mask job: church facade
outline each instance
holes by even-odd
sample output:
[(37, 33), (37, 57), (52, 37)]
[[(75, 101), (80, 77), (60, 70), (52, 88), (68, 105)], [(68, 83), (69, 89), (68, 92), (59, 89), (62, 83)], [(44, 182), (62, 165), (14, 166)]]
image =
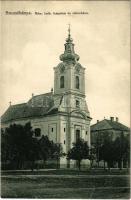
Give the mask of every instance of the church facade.
[[(76, 141), (80, 137), (84, 139), (90, 146), (90, 123), (91, 119), (87, 104), (85, 97), (85, 68), (78, 62), (80, 57), (75, 53), (73, 41), (70, 34), (70, 27), (68, 31), (68, 36), (66, 40), (64, 53), (60, 57), (60, 62), (54, 69), (54, 88), (49, 93), (38, 95), (32, 95), (28, 102), (21, 104), (14, 105), (10, 105), (6, 112), (2, 116), (1, 120), (2, 128), (6, 128), (11, 124), (17, 123), (18, 124), (24, 124), (31, 121), (31, 125), (34, 130), (35, 137), (40, 138), (43, 134), (48, 135), (49, 139), (54, 141), (56, 143), (61, 143), (63, 150), (66, 154), (71, 147), (72, 147), (72, 143)], [(60, 167), (67, 167), (67, 162), (66, 158), (60, 158)]]

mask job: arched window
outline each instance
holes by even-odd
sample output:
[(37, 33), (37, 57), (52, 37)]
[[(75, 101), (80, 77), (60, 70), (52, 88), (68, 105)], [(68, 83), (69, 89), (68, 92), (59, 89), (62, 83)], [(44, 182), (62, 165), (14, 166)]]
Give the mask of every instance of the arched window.
[(75, 79), (76, 83), (75, 81), (76, 89), (79, 89), (79, 76), (76, 76), (76, 81)]
[(80, 107), (80, 103), (77, 99), (76, 101), (76, 107), (79, 108)]
[(35, 137), (40, 137), (41, 135), (41, 129), (39, 128), (37, 128), (33, 131), (35, 131)]
[(64, 76), (61, 76), (60, 79), (60, 88), (64, 88)]

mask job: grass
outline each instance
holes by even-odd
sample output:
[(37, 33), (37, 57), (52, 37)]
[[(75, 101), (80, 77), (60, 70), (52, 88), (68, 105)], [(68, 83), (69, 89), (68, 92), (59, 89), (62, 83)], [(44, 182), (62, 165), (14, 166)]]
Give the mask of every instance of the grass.
[(54, 188), (56, 189), (49, 188), (45, 188), (41, 185), (37, 185), (39, 186), (39, 188), (35, 186), (33, 189), (33, 187), (29, 188), (26, 189), (22, 187), (18, 190), (16, 187), (15, 190), (11, 191), (11, 187), (8, 191), (6, 189), (7, 194), (6, 196), (2, 195), (2, 198), (42, 198), (70, 198), (68, 199), (75, 198), (82, 198), (89, 199), (93, 198), (102, 199), (112, 199), (116, 198), (123, 199), (129, 199), (129, 189), (111, 188)]
[(112, 169), (109, 171), (110, 170), (99, 169), (95, 169), (89, 170), (91, 169), (78, 171), (77, 169), (54, 169), (50, 170), (44, 169), (46, 170), (34, 170), (33, 172), (30, 170), (15, 170), (9, 171), (11, 170), (5, 170), (0, 173), (3, 175), (7, 175), (9, 174), (14, 175), (12, 174), (16, 175), (25, 174), (29, 175), (30, 173), (30, 175), (34, 174), (34, 175), (38, 174), (45, 175), (79, 175), (77, 174), (82, 175), (124, 175), (129, 174), (129, 170), (125, 169), (124, 170)]
[[(26, 175), (3, 175), (2, 178), (2, 188), (1, 186), (2, 192), (2, 197), (5, 198), (84, 198), (89, 199), (93, 198), (106, 199), (118, 198), (121, 199), (129, 199), (129, 179), (127, 175), (111, 176), (106, 176), (88, 175), (84, 176), (72, 174), (70, 170), (65, 170), (64, 172), (68, 171), (68, 175), (54, 175), (53, 171), (52, 170), (53, 175), (51, 174), (45, 176), (45, 175)], [(54, 174), (58, 173), (57, 169)], [(70, 176), (69, 174), (70, 171)]]

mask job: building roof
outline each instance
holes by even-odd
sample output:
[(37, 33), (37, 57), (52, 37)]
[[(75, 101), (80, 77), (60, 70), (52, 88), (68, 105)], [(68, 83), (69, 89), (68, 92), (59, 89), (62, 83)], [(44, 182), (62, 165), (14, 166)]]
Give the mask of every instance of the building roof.
[(51, 93), (48, 93), (44, 94), (33, 96), (32, 97), (27, 103), (18, 104), (9, 106), (9, 107), (6, 111), (2, 116), (1, 118), (1, 122), (4, 123), (13, 120), (21, 119), (23, 118), (34, 117), (43, 116), (47, 114), (52, 114), (58, 110), (54, 105), (53, 94)]
[(113, 129), (114, 130), (129, 131), (129, 128), (126, 126), (116, 121), (114, 121), (105, 119), (101, 121), (100, 121), (95, 124), (91, 126), (91, 132), (100, 131), (105, 130), (109, 130)]
[(50, 93), (47, 93), (33, 96), (35, 95), (32, 95), (32, 97), (28, 102), (29, 105), (32, 105), (33, 103), (33, 106), (39, 107), (43, 106), (41, 107), (46, 106), (50, 106), (52, 103), (52, 99), (53, 95), (51, 91)]

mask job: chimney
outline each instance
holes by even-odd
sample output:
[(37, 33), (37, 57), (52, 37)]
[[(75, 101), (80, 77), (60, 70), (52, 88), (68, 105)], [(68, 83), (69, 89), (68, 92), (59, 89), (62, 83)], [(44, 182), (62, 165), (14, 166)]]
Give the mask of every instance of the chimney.
[(117, 116), (116, 118), (116, 122), (119, 122), (119, 118)]
[(98, 124), (99, 120), (97, 120), (97, 122)]
[(110, 117), (110, 119), (113, 123), (114, 120), (114, 117)]
[(9, 106), (11, 106), (11, 100), (9, 103)]

